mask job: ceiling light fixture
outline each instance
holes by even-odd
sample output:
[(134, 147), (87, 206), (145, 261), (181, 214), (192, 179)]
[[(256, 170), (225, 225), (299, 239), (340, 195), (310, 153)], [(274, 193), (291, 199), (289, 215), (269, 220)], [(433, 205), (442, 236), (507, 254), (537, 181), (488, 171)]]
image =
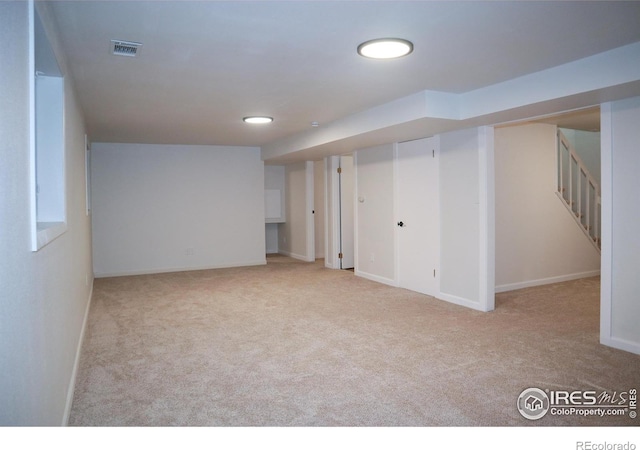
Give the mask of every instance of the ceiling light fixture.
[(272, 117), (264, 116), (249, 116), (243, 118), (243, 121), (247, 123), (254, 124), (265, 124), (273, 122), (273, 118)]
[(413, 44), (408, 40), (396, 38), (383, 38), (366, 41), (358, 46), (357, 51), (361, 56), (374, 59), (393, 59), (408, 55), (413, 51)]

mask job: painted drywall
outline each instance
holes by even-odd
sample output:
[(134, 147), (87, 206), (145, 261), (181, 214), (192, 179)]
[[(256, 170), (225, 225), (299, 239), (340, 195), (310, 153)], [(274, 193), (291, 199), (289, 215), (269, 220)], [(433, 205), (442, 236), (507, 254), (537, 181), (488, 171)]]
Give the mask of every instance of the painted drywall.
[(601, 156), (600, 145), (601, 139), (600, 132), (596, 132), (561, 128), (562, 132), (574, 148), (590, 173), (599, 185), (601, 182)]
[(314, 161), (314, 222), (315, 244), (315, 259), (324, 258), (325, 254), (325, 168), (324, 160)]
[(360, 276), (387, 284), (396, 285), (395, 264), (395, 250), (394, 193), (393, 144), (355, 151), (356, 205), (356, 235), (355, 239), (356, 255), (356, 262), (355, 273)]
[(600, 255), (556, 194), (557, 186), (557, 171), (556, 126), (546, 124), (526, 124), (495, 129), (496, 235), (496, 290), (505, 291), (536, 285), (540, 285), (599, 274), (600, 266)]
[(265, 226), (265, 250), (266, 254), (274, 254), (278, 253), (278, 223), (266, 223)]
[(279, 224), (278, 229), (279, 241), (278, 245), (280, 253), (305, 261), (314, 261), (313, 226), (313, 162), (301, 162), (285, 166), (285, 194), (286, 222)]
[(637, 297), (640, 290), (640, 279), (638, 275), (640, 248), (640, 236), (638, 232), (638, 223), (640, 223), (640, 210), (637, 206), (640, 189), (640, 127), (640, 96), (602, 105), (601, 112), (602, 124), (602, 207), (603, 213), (601, 305), (601, 343), (640, 354), (640, 302)]
[(258, 149), (249, 147), (193, 146), (95, 143), (92, 147), (92, 190), (94, 269), (96, 277), (265, 264), (264, 169)]
[(479, 140), (478, 129), (473, 128), (440, 135), (440, 192), (441, 268), (440, 287), (442, 296), (451, 301), (473, 305), (480, 302), (480, 231), (479, 148), (480, 144)]
[[(282, 217), (282, 221), (284, 221), (285, 213), (285, 166), (274, 166), (266, 165), (264, 168), (264, 175), (265, 193), (269, 190), (276, 190), (281, 192), (280, 204)], [(268, 254), (278, 253), (278, 226), (277, 221), (273, 223), (265, 223), (265, 230), (266, 252)]]
[[(493, 128), (481, 127), (435, 136), (435, 145), (439, 163), (439, 216), (441, 233), (440, 238), (440, 291), (436, 297), (444, 300), (483, 311), (494, 309), (493, 234)], [(392, 285), (398, 285), (398, 278), (395, 267), (396, 251), (395, 183), (394, 144), (356, 151), (356, 274), (377, 281)]]
[[(71, 77), (65, 77), (65, 170), (68, 231), (37, 252), (31, 252), (30, 230), (29, 125), (28, 2), (0, 2), (0, 36), (5, 44), (0, 49), (0, 136), (0, 222), (3, 228), (0, 243), (0, 302), (2, 309), (0, 316), (0, 425), (23, 425), (56, 426), (66, 422), (72, 398), (75, 367), (92, 286), (90, 220), (85, 210), (84, 127), (82, 114), (75, 97)], [(44, 25), (64, 75), (68, 72), (46, 5), (38, 5)]]

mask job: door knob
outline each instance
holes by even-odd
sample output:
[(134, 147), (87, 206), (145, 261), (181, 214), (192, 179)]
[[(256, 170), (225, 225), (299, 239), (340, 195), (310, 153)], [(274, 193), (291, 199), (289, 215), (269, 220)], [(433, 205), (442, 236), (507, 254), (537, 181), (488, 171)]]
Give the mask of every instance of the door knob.
[(402, 221), (400, 221), (396, 224), (400, 227), (404, 227), (404, 222)]

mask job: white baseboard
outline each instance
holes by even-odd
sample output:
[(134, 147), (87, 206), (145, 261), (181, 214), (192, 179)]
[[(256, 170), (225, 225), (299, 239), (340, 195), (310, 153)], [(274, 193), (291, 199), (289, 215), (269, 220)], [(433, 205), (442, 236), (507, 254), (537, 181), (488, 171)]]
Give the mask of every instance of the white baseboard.
[(77, 373), (79, 367), (81, 352), (88, 323), (88, 317), (89, 315), (93, 292), (93, 281), (92, 281), (89, 294), (79, 338), (77, 346), (73, 368), (67, 391), (67, 395), (62, 425), (67, 427), (72, 406), (75, 388)]
[(102, 278), (113, 277), (128, 276), (145, 275), (165, 273), (193, 271), (228, 268), (261, 265), (267, 265), (266, 256), (265, 259), (261, 260), (227, 264), (208, 266), (181, 267), (177, 268), (171, 268), (153, 269), (137, 271), (109, 272), (95, 272), (95, 278)]
[(498, 293), (531, 287), (539, 286), (556, 283), (591, 277), (600, 275), (600, 270), (591, 271), (559, 276), (520, 282), (495, 286), (495, 292)]
[(334, 264), (329, 262), (328, 261), (325, 257), (325, 262), (324, 266), (327, 268), (332, 269), (339, 269), (339, 266), (334, 266)]
[(314, 259), (309, 259), (307, 256), (298, 254), (291, 252), (280, 250), (279, 253), (286, 256), (299, 260), (306, 262), (313, 262), (316, 260)]
[(398, 285), (395, 280), (364, 272), (358, 270), (354, 270), (354, 274), (357, 276), (373, 281), (391, 286), (398, 287)]
[(633, 342), (626, 340), (614, 337), (608, 336), (610, 337), (601, 337), (600, 342), (603, 346), (604, 345), (621, 350), (640, 355), (640, 343)]
[[(484, 312), (486, 312), (479, 303), (467, 299), (444, 293), (440, 293), (434, 297), (440, 300), (446, 301), (457, 305), (465, 307)], [(394, 287), (398, 287), (398, 283), (395, 280), (355, 270), (355, 275), (376, 282), (388, 285)]]
[(436, 297), (437, 299), (449, 302), (454, 304), (472, 309), (483, 312), (488, 312), (482, 308), (479, 302), (467, 299), (453, 295), (440, 292)]

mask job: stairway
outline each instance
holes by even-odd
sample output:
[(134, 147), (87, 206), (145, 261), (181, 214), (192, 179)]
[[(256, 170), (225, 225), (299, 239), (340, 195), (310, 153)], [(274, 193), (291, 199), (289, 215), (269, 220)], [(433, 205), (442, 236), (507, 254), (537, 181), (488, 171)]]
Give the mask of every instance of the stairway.
[(557, 194), (576, 222), (597, 250), (601, 251), (601, 206), (600, 187), (562, 131), (558, 129), (557, 140)]

